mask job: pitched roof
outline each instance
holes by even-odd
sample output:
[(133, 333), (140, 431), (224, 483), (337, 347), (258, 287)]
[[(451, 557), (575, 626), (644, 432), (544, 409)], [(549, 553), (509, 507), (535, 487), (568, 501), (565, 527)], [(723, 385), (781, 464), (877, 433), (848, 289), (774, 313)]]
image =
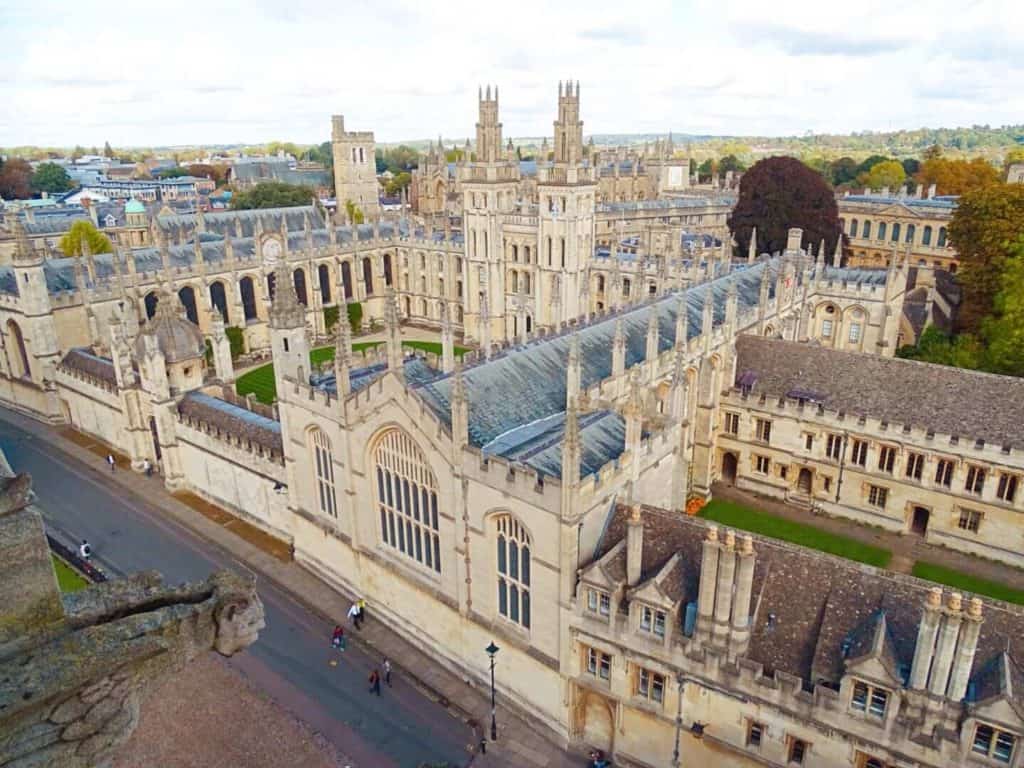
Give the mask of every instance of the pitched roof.
[(112, 360), (98, 356), (84, 348), (72, 348), (65, 355), (61, 361), (61, 365), (72, 370), (76, 370), (89, 376), (112, 385), (116, 385), (116, 374)]
[(753, 382), (752, 394), (782, 397), (795, 390), (812, 391), (819, 395), (821, 405), (829, 409), (974, 440), (981, 440), (994, 445), (1024, 448), (1024, 379), (871, 354), (842, 351), (815, 345), (744, 335), (737, 338), (737, 376)]
[[(891, 669), (912, 660), (923, 603), (934, 584), (775, 540), (753, 535), (755, 555), (752, 607), (752, 635), (747, 657), (762, 664), (767, 673), (778, 670), (798, 676), (806, 682), (837, 684), (845, 670), (844, 647), (850, 656), (851, 640), (869, 628), (867, 641), (876, 639), (878, 617), (884, 615), (884, 635), (880, 659)], [(653, 507), (642, 507), (641, 516), (644, 528), (642, 568), (644, 580), (653, 576), (677, 552), (681, 562), (671, 578), (679, 580), (674, 587), (685, 602), (697, 601), (703, 543), (709, 522)], [(1024, 609), (984, 597), (983, 620), (973, 671), (978, 677), (989, 660), (1006, 650), (1017, 659), (1024, 653)], [(594, 563), (625, 540), (630, 509), (623, 505), (614, 506), (592, 559)]]
[(196, 391), (186, 394), (178, 404), (178, 411), (184, 416), (213, 425), (232, 437), (246, 439), (279, 456), (283, 455), (283, 445), (280, 422), (250, 411), (244, 408), (201, 392)]

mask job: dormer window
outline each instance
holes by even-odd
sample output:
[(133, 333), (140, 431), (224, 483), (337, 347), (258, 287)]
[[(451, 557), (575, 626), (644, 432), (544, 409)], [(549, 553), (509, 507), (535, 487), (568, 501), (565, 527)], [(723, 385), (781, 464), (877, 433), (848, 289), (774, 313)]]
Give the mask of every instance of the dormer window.
[(594, 589), (588, 589), (588, 610), (593, 613), (597, 613), (603, 616), (610, 616), (610, 595), (606, 592)]
[(1004, 764), (1010, 764), (1014, 754), (1017, 737), (1007, 732), (999, 730), (986, 724), (979, 723), (975, 729), (971, 750), (973, 754), (984, 756), (997, 763)]
[(652, 608), (648, 606), (642, 606), (640, 614), (640, 630), (657, 636), (663, 638), (665, 634), (666, 615), (664, 611)]
[(888, 691), (858, 680), (854, 682), (853, 691), (850, 704), (851, 710), (864, 713), (881, 719), (885, 717), (890, 695)]

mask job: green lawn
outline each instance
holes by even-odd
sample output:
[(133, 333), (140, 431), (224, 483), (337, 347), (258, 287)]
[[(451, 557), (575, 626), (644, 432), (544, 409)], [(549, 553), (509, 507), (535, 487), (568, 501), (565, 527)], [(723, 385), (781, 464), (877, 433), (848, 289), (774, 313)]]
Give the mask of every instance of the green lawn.
[(862, 543), (853, 539), (823, 531), (812, 526), (781, 518), (727, 501), (713, 500), (700, 511), (700, 516), (727, 526), (786, 541), (878, 567), (887, 567), (892, 555), (890, 551)]
[(912, 574), (916, 577), (963, 590), (967, 592), (983, 595), (1011, 603), (1024, 604), (1024, 591), (1020, 590), (995, 582), (971, 576), (940, 565), (923, 561), (917, 561), (913, 567)]
[(90, 584), (86, 579), (56, 556), (52, 556), (52, 559), (57, 577), (59, 587), (62, 592), (73, 592), (84, 588)]
[[(236, 382), (236, 390), (239, 395), (253, 394), (255, 399), (269, 405), (276, 399), (276, 387), (272, 362), (252, 370), (239, 377)], [(334, 359), (334, 345), (311, 350), (310, 357), (312, 365), (317, 366)], [(442, 354), (442, 348), (439, 342), (409, 340), (403, 342), (403, 346), (433, 353), (438, 355)], [(371, 342), (357, 342), (352, 345), (353, 352), (357, 352), (383, 344), (383, 340)], [(455, 354), (460, 357), (470, 349), (455, 345)]]

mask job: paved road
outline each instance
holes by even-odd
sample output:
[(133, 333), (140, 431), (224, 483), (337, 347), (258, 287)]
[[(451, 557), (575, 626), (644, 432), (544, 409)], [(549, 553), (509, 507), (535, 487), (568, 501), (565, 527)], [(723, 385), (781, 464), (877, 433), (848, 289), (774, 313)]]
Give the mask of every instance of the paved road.
[[(260, 687), (328, 738), (362, 768), (415, 768), (423, 761), (448, 761), (453, 765), (464, 765), (468, 759), (466, 747), (474, 740), (470, 729), (416, 689), (399, 680), (379, 698), (368, 694), (365, 683), (371, 665), (381, 661), (350, 645), (335, 668), (328, 665), (328, 660), (339, 656), (328, 647), (331, 627), (268, 583), (260, 582), (257, 587), (266, 608), (267, 627), (251, 650), (232, 659), (231, 663), (255, 681)], [(202, 579), (216, 568), (229, 567), (242, 572), (249, 570), (230, 556), (159, 513), (158, 509), (138, 497), (125, 497), (107, 484), (103, 465), (89, 466), (58, 451), (0, 417), (0, 445), (15, 471), (29, 471), (48, 524), (70, 542), (88, 538), (100, 566), (114, 575), (150, 569), (161, 571), (168, 583)]]

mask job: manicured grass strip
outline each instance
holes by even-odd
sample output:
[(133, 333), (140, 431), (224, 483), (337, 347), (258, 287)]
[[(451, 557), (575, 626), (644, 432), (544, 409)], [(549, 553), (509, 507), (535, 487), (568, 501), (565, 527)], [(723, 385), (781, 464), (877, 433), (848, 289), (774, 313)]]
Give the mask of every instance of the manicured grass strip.
[(1024, 591), (1016, 589), (999, 583), (976, 577), (936, 564), (923, 561), (917, 561), (912, 568), (912, 575), (919, 578), (960, 589), (974, 594), (983, 595), (1015, 604), (1024, 604)]
[(52, 560), (57, 577), (59, 589), (63, 592), (74, 592), (86, 587), (90, 584), (84, 577), (74, 570), (58, 557), (52, 555)]
[[(273, 363), (267, 363), (240, 376), (236, 382), (236, 391), (241, 397), (251, 393), (257, 401), (270, 405), (276, 397)], [(334, 346), (326, 346), (311, 350), (310, 357), (312, 365), (317, 366), (334, 359)], [(442, 348), (439, 342), (409, 340), (403, 342), (403, 346), (433, 353), (438, 355), (442, 355)], [(383, 341), (357, 342), (352, 345), (353, 352), (358, 352), (381, 345)], [(455, 354), (460, 357), (470, 349), (456, 345)]]
[(788, 520), (724, 500), (713, 500), (701, 509), (700, 516), (727, 526), (782, 540), (856, 561), (883, 568), (887, 566), (892, 556), (889, 550), (865, 544), (853, 539), (821, 530), (809, 525)]

